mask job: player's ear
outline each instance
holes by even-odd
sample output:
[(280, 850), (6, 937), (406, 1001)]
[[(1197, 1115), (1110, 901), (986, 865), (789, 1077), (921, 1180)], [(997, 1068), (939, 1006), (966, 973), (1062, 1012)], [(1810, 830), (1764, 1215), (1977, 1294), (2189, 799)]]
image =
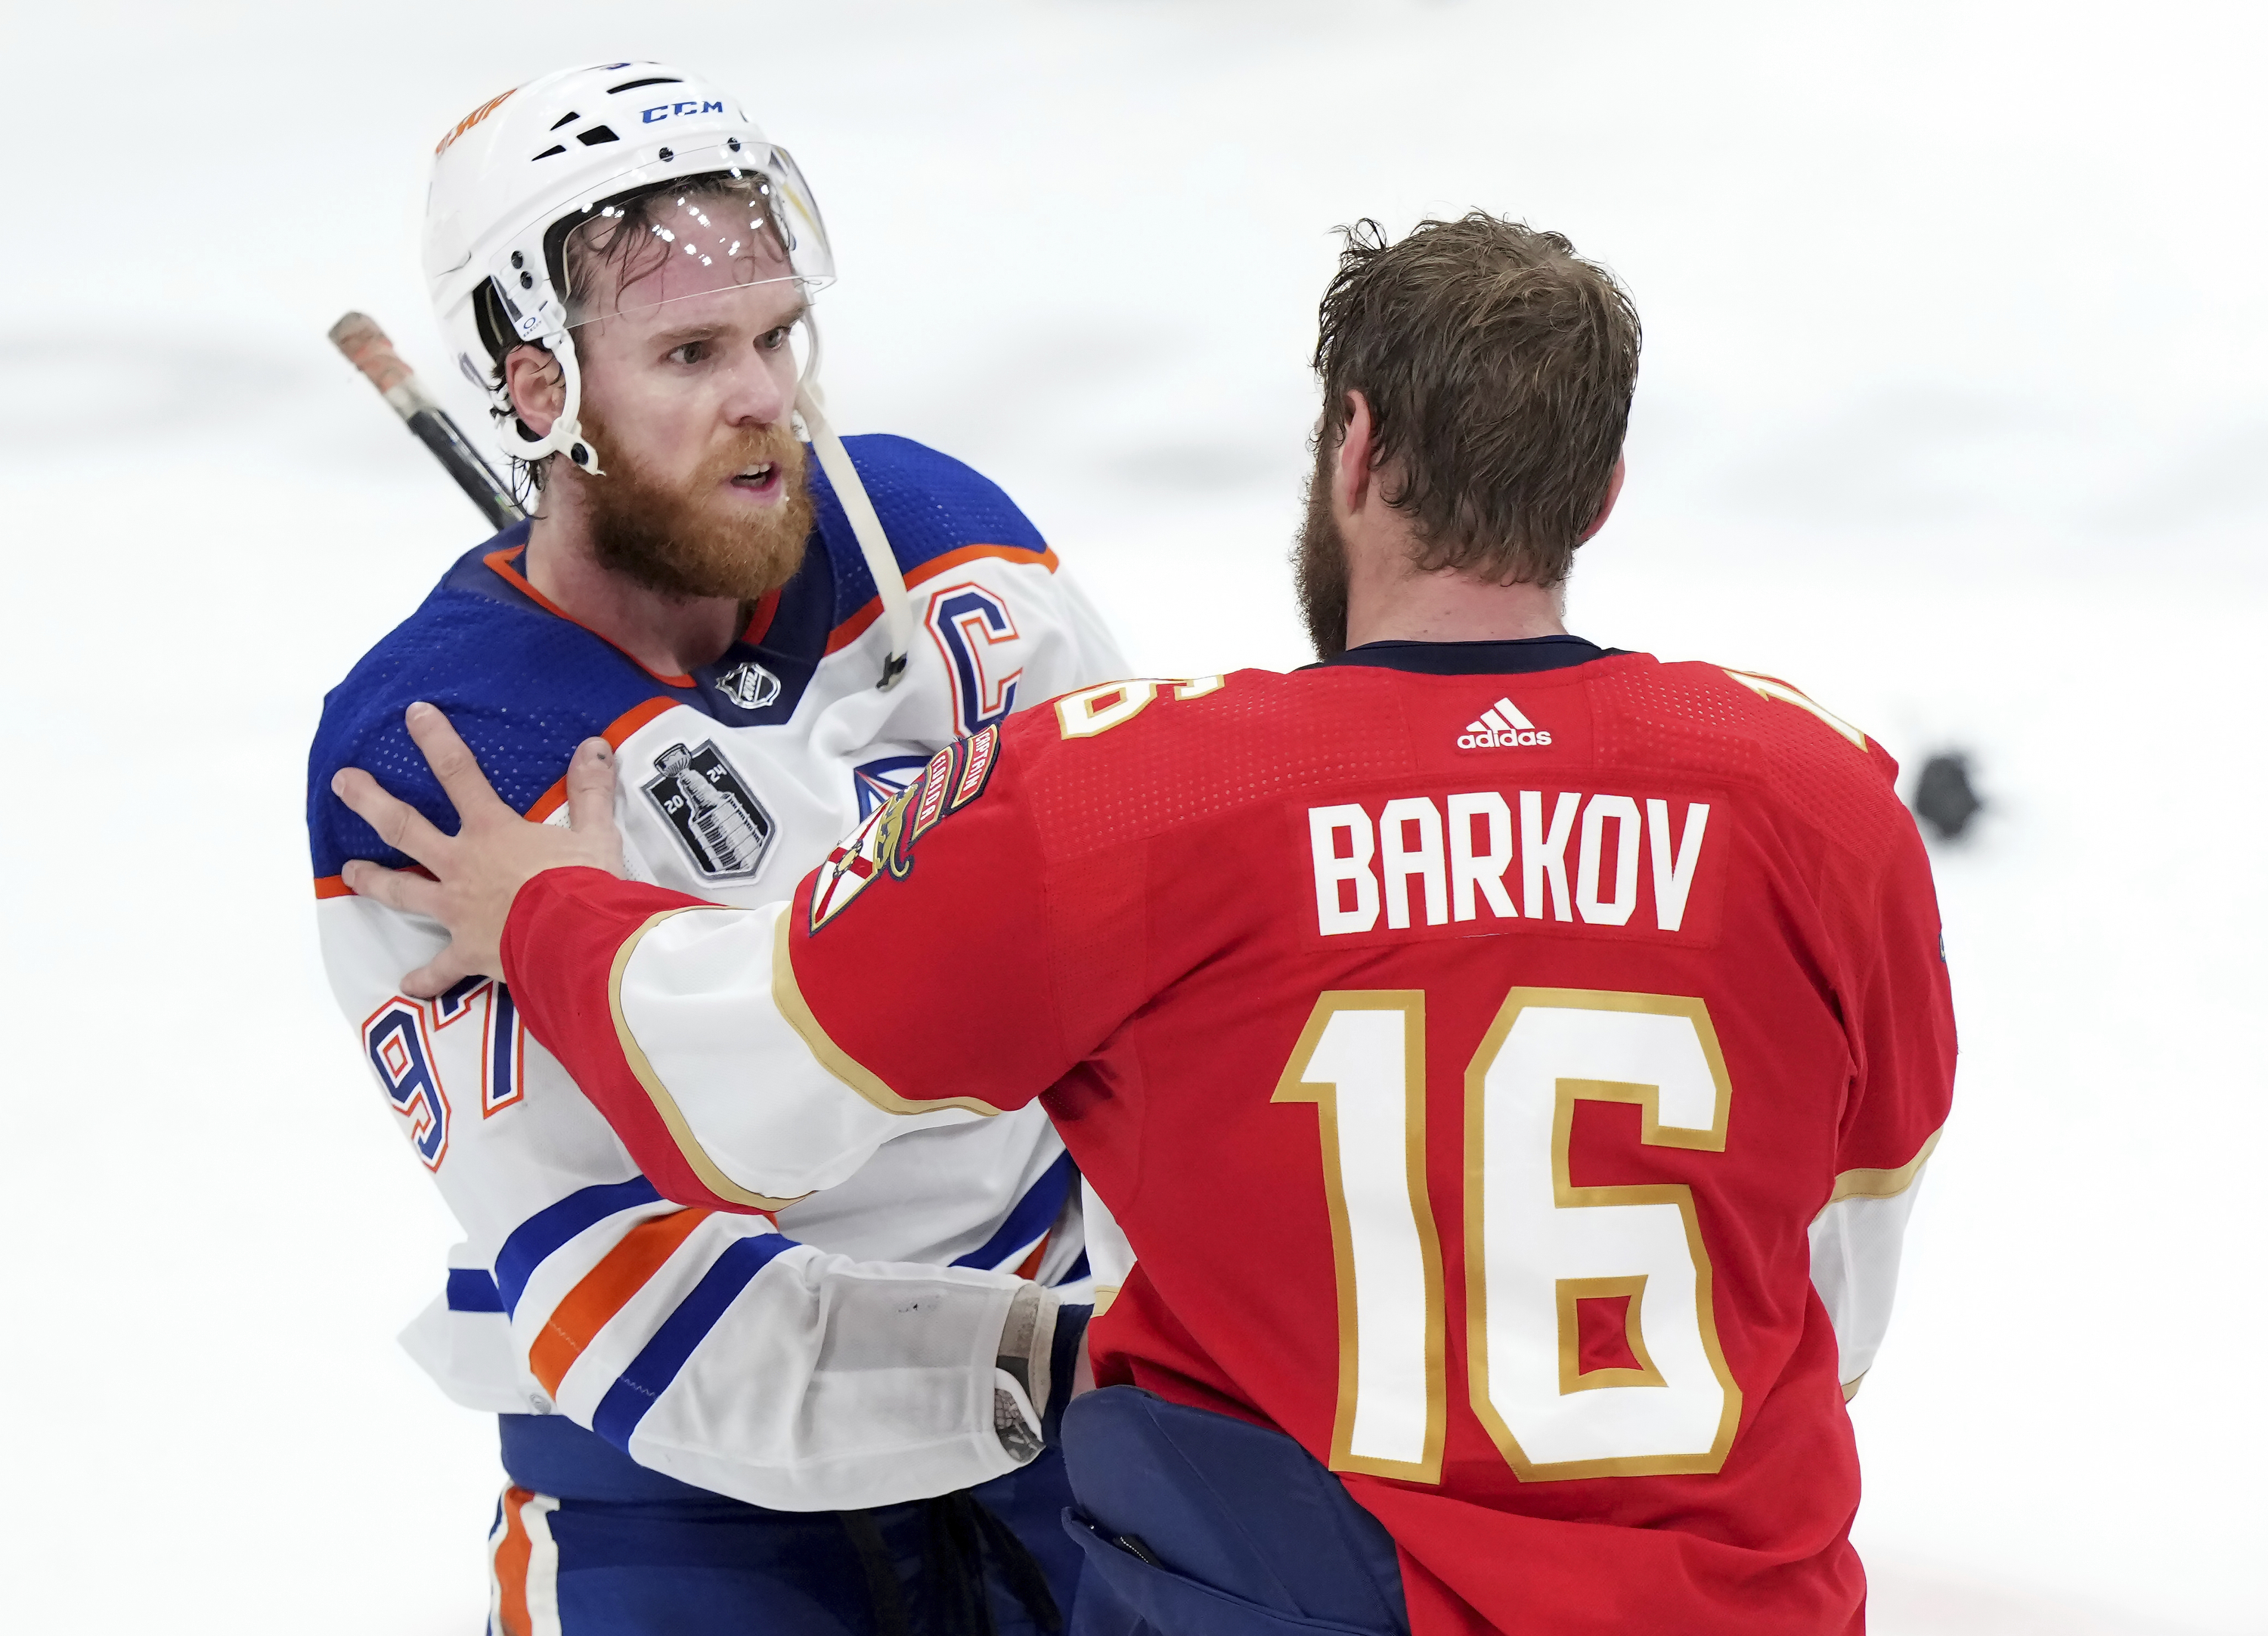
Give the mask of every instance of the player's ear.
[(1374, 426), (1368, 402), (1361, 392), (1351, 390), (1346, 394), (1346, 419), (1335, 461), (1333, 485), (1335, 498), (1346, 512), (1360, 511), (1370, 489), (1374, 453)]
[(537, 438), (548, 435), (565, 404), (564, 380), (557, 362), (546, 349), (534, 345), (515, 346), (504, 361), (504, 380), (516, 416)]
[(1626, 457), (1619, 454), (1610, 475), (1605, 496), (1594, 518), (1579, 538), (1578, 544), (1585, 543), (1604, 527), (1614, 509), (1623, 488), (1626, 471)]

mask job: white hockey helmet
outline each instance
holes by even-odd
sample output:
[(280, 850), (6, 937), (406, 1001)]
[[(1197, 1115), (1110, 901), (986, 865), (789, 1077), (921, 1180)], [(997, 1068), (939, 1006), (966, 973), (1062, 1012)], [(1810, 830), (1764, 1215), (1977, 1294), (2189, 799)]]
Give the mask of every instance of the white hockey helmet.
[[(562, 450), (586, 471), (599, 466), (579, 428), (580, 378), (571, 330), (586, 319), (569, 289), (563, 251), (569, 232), (609, 210), (609, 201), (665, 181), (714, 174), (749, 177), (770, 203), (770, 254), (759, 255), (744, 223), (714, 225), (696, 209), (674, 231), (671, 245), (715, 268), (710, 282), (759, 283), (791, 276), (814, 290), (834, 280), (832, 255), (814, 200), (790, 155), (770, 142), (725, 90), (683, 70), (649, 61), (585, 66), (548, 74), (480, 106), (438, 144), (427, 202), (423, 261), (432, 305), (462, 372), (490, 395), (498, 442), (508, 457), (529, 461)], [(559, 360), (567, 399), (548, 434), (535, 438), (512, 412), (500, 364), (512, 345), (540, 343)]]
[[(432, 304), (461, 371), (490, 396), (498, 441), (507, 457), (530, 461), (563, 450), (579, 468), (597, 474), (600, 462), (579, 429), (580, 376), (571, 330), (586, 318), (568, 284), (564, 245), (577, 224), (600, 217), (612, 201), (663, 181), (711, 175), (751, 176), (768, 202), (765, 254), (746, 254), (733, 221), (714, 225), (696, 208), (674, 227), (673, 252), (704, 257), (703, 287), (793, 277), (813, 291), (834, 281), (833, 254), (812, 193), (791, 156), (764, 136), (725, 91), (694, 75), (658, 63), (628, 62), (558, 70), (482, 104), (438, 144), (427, 204), (423, 260)], [(893, 688), (906, 670), (914, 623), (903, 576), (856, 468), (824, 414), (817, 385), (818, 330), (806, 317), (811, 346), (795, 409), (849, 522), (882, 603), (880, 689)], [(513, 413), (500, 364), (514, 344), (540, 343), (559, 361), (566, 395), (562, 413), (546, 436), (534, 437)]]

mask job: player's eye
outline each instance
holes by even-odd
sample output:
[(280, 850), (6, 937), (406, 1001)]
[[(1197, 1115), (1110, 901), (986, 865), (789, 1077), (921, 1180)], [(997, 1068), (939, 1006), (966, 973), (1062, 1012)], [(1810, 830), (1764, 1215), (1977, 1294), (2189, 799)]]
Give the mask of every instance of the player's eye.
[(768, 352), (776, 351), (787, 344), (793, 326), (782, 326), (767, 332), (759, 338), (758, 345)]
[(711, 343), (704, 339), (687, 342), (671, 350), (666, 356), (673, 362), (688, 365), (697, 364), (709, 355)]

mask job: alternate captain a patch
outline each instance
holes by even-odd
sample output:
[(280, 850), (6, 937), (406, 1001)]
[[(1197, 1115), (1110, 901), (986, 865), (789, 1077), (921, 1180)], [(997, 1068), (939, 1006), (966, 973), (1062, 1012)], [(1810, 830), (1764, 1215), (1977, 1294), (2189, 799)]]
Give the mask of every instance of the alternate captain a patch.
[(955, 740), (934, 753), (918, 775), (868, 816), (831, 851), (814, 873), (809, 906), (810, 927), (814, 933), (849, 906), (872, 882), (883, 876), (902, 880), (913, 867), (913, 846), (929, 829), (976, 799), (987, 786), (998, 752), (999, 730), (996, 724), (968, 738)]
[(656, 776), (644, 785), (644, 792), (669, 822), (701, 877), (712, 883), (748, 879), (759, 869), (776, 830), (775, 822), (711, 741), (694, 746), (673, 745), (656, 758)]

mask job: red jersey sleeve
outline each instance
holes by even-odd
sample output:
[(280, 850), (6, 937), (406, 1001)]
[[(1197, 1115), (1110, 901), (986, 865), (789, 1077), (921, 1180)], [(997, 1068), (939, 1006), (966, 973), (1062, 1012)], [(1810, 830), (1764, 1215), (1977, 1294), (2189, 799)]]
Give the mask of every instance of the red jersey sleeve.
[[(1838, 1135), (1837, 1198), (1880, 1190), (1918, 1168), (1948, 1116), (1956, 1057), (1953, 1008), (1940, 921), (1927, 853), (1911, 819), (1900, 811), (1873, 870), (1852, 870), (1836, 905), (1854, 976), (1846, 1001), (1853, 1009), (1846, 1022), (1854, 1053), (1854, 1079)], [(1896, 767), (1877, 748), (1875, 754), (1894, 777)]]
[(1064, 857), (1045, 831), (1033, 799), (1032, 765), (1061, 751), (1054, 711), (1042, 707), (939, 752), (918, 782), (884, 808), (799, 887), (782, 939), (809, 1027), (887, 1097), (918, 1109), (956, 1097), (997, 1110), (1023, 1106), (1040, 1095), (1087, 1055), (1141, 997), (1144, 907), (1139, 848), (1116, 858)]
[(667, 1129), (625, 1052), (610, 998), (619, 952), (659, 917), (708, 906), (702, 900), (665, 888), (615, 878), (598, 869), (548, 870), (525, 883), (514, 900), (500, 945), (504, 974), (528, 1032), (555, 1056), (630, 1149), (639, 1168), (668, 1199), (716, 1208), (757, 1212), (770, 1207), (758, 1200), (727, 1196), (706, 1185)]
[(1030, 1103), (1078, 1063), (1140, 999), (1143, 905), (1138, 848), (1100, 858), (1053, 855), (1032, 805), (1023, 764), (1057, 748), (1053, 711), (1039, 711), (941, 748), (913, 782), (843, 841), (785, 903), (740, 911), (580, 871), (552, 871), (522, 889), (506, 928), (504, 957), (533, 1031), (556, 1053), (650, 1177), (673, 1199), (718, 1207), (770, 1212), (848, 1177), (880, 1144), (917, 1127), (983, 1118)]
[[(1951, 1102), (1956, 1044), (1949, 981), (1928, 858), (1909, 814), (1881, 803), (1877, 844), (1845, 859), (1830, 880), (1824, 905), (1832, 934), (1841, 945), (1846, 976), (1839, 991), (1852, 1072), (1837, 1131), (1833, 1176), (1825, 1202), (1809, 1229), (1812, 1282), (1837, 1337), (1839, 1377), (1846, 1396), (1857, 1391), (1887, 1336), (1900, 1271), (1905, 1228)], [(1896, 766), (1876, 746), (1871, 753), (1889, 781)]]

